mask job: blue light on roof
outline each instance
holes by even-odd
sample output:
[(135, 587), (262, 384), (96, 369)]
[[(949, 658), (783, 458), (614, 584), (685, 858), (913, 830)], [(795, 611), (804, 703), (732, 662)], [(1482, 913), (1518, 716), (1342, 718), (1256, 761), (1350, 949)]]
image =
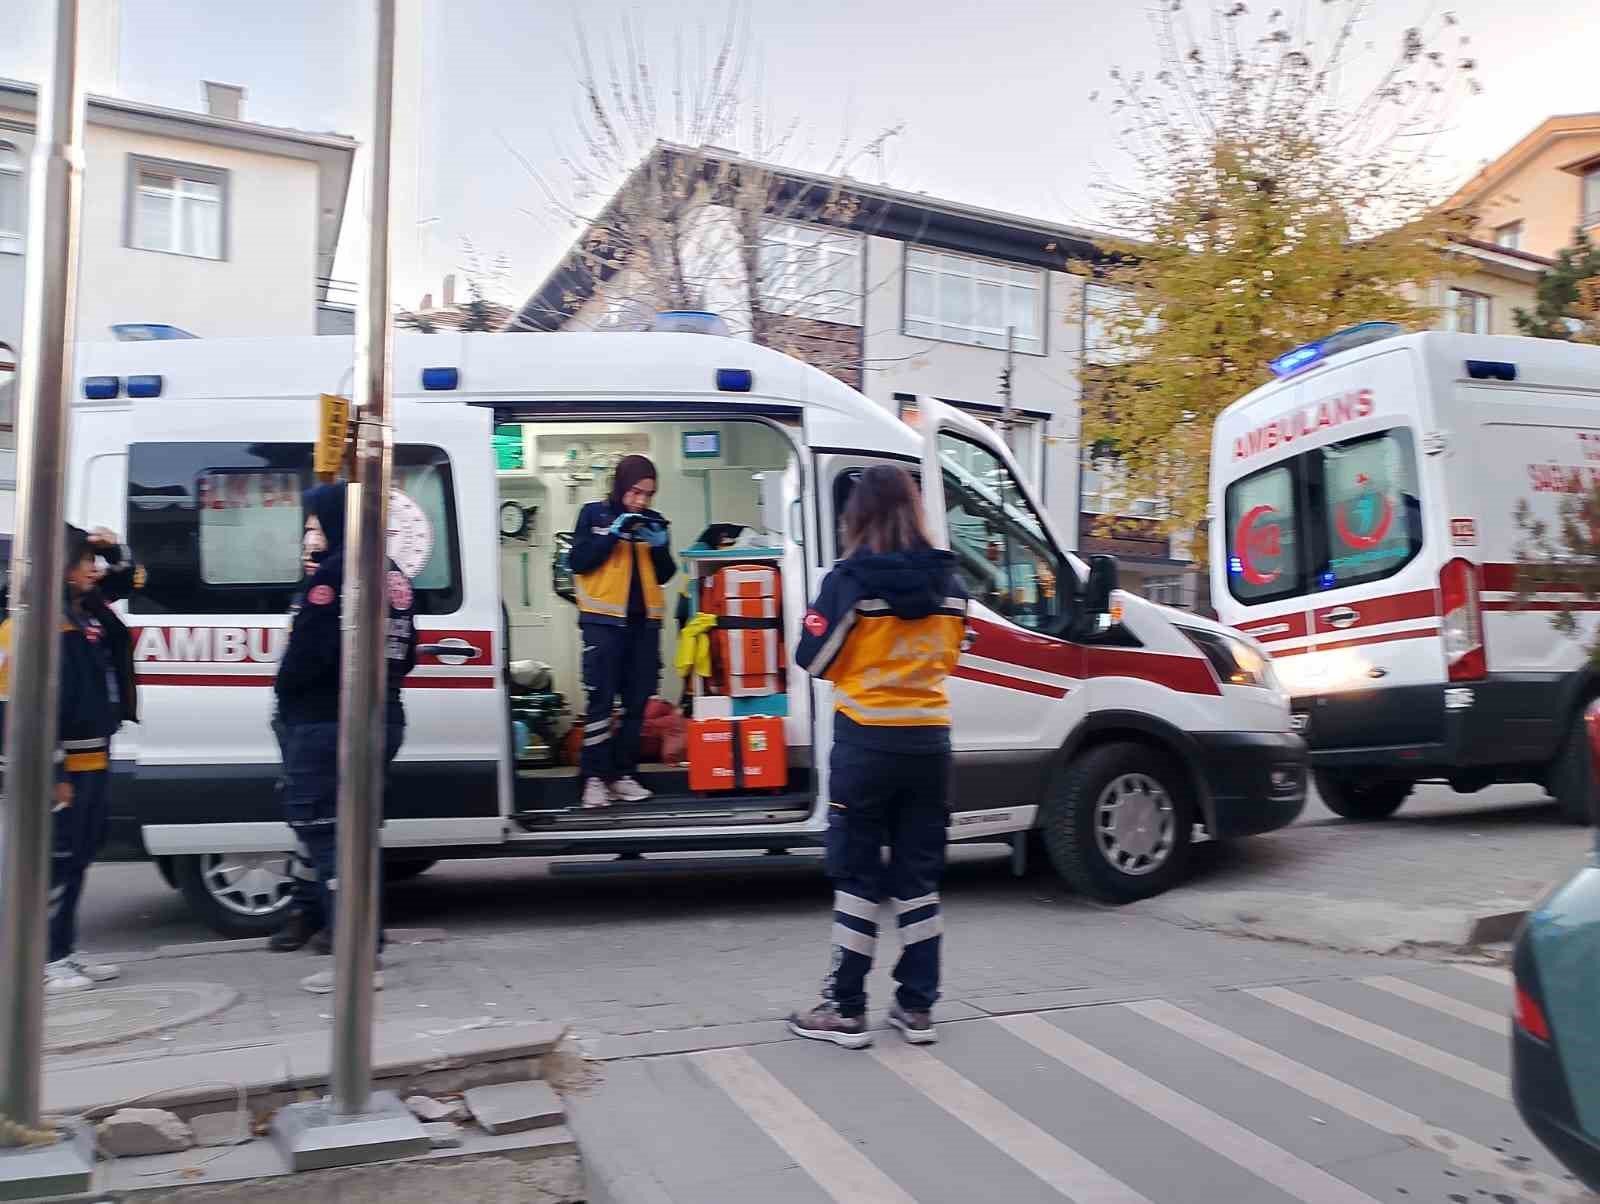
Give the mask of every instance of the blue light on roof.
[(83, 389), (85, 398), (91, 400), (107, 400), (116, 399), (120, 394), (121, 381), (117, 376), (92, 376), (84, 378)]
[(750, 369), (728, 368), (719, 368), (716, 372), (716, 382), (718, 390), (730, 392), (750, 392), (753, 386), (753, 373)]
[(458, 388), (459, 372), (456, 367), (432, 367), (422, 369), (421, 380), (423, 389), (429, 391), (450, 391)]
[(1269, 368), (1276, 377), (1283, 378), (1294, 375), (1337, 353), (1370, 343), (1402, 334), (1404, 328), (1392, 322), (1368, 322), (1347, 328), (1310, 343), (1293, 348), (1270, 361)]
[(731, 333), (725, 321), (719, 315), (706, 311), (681, 310), (677, 311), (664, 311), (657, 314), (653, 324), (653, 331), (718, 335), (726, 337)]
[(161, 395), (163, 380), (161, 375), (135, 375), (127, 378), (127, 393), (130, 398), (155, 398)]

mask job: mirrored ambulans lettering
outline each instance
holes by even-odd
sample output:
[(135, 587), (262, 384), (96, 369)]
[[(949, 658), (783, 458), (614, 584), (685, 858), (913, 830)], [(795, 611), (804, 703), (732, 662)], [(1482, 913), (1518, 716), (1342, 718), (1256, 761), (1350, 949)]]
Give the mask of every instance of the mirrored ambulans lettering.
[(274, 663), (280, 659), (287, 643), (288, 633), (284, 628), (249, 627), (143, 627), (136, 632), (135, 663)]
[(1236, 462), (1270, 451), (1321, 431), (1368, 417), (1375, 411), (1375, 402), (1372, 390), (1363, 388), (1327, 398), (1257, 427), (1245, 434), (1234, 439), (1232, 457)]

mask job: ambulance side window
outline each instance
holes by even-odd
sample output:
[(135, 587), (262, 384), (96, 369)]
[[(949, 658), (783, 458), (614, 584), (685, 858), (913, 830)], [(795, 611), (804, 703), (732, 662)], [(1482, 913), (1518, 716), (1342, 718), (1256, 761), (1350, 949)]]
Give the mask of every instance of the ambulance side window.
[(1232, 483), (1227, 489), (1225, 516), (1229, 590), (1235, 598), (1244, 603), (1260, 603), (1293, 596), (1306, 592), (1304, 562), (1298, 528), (1298, 486), (1299, 458), (1261, 470)]
[[(314, 483), (309, 443), (141, 443), (130, 445), (128, 458), (127, 525), (129, 543), (148, 574), (145, 588), (133, 596), (130, 608), (137, 614), (284, 614), (301, 580), (302, 493)], [(440, 448), (402, 444), (395, 449), (395, 485), (402, 499), (391, 507), (390, 553), (412, 578), (417, 614), (447, 614), (459, 608), (462, 599), (459, 546), (449, 459)]]
[(1058, 630), (1064, 618), (1066, 606), (1060, 584), (1071, 582), (1042, 524), (1006, 465), (987, 448), (953, 434), (939, 434), (939, 452), (944, 465), (944, 487), (949, 538), (962, 581), (971, 596), (1017, 625), (1040, 631)]

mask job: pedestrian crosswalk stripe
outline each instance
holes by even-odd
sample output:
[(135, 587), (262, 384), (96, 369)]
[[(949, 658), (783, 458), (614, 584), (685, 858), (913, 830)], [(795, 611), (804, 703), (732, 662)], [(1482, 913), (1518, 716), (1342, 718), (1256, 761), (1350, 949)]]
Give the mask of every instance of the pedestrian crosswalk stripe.
[(1362, 980), (1365, 984), (1462, 1021), (1503, 1036), (1509, 1035), (1509, 1018), (1505, 1015), (1481, 1008), (1406, 980), (1391, 976), (1374, 976)]
[(1248, 994), (1336, 1032), (1348, 1036), (1459, 1082), (1506, 1100), (1510, 1100), (1510, 1088), (1505, 1076), (1462, 1058), (1284, 988), (1268, 987), (1246, 989)]
[[(1439, 1128), (1416, 1115), (1167, 1002), (1150, 999), (1119, 1005), (1244, 1066), (1362, 1123), (1443, 1154), (1459, 1168), (1488, 1175), (1505, 1182), (1508, 1178), (1505, 1155), (1446, 1129)], [(1536, 1183), (1549, 1198), (1565, 1199), (1573, 1184), (1530, 1169), (1515, 1171), (1516, 1180)]]
[(871, 1056), (918, 1091), (1075, 1204), (1151, 1204), (1148, 1198), (1126, 1185), (927, 1052), (901, 1044), (875, 1047)]
[(995, 1023), (1103, 1087), (1237, 1165), (1306, 1204), (1377, 1204), (1370, 1196), (1092, 1046), (1036, 1015), (998, 1018)]
[(838, 1204), (917, 1204), (914, 1198), (893, 1181), (743, 1049), (729, 1049), (691, 1055), (695, 1063)]
[(1508, 988), (1512, 985), (1513, 977), (1510, 971), (1504, 967), (1467, 963), (1451, 963), (1452, 967), (1461, 972), (1485, 979)]

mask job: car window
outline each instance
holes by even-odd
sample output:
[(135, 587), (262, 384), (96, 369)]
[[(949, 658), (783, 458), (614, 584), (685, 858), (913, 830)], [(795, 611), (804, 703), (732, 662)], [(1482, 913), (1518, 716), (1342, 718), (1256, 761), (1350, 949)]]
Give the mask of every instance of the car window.
[(1399, 428), (1376, 435), (1327, 446), (1312, 453), (1320, 458), (1323, 502), (1321, 516), (1328, 553), (1321, 587), (1334, 588), (1375, 581), (1392, 575), (1416, 557), (1422, 546), (1422, 520), (1411, 431)]
[(1293, 461), (1259, 471), (1232, 483), (1226, 491), (1226, 536), (1229, 588), (1234, 597), (1244, 602), (1264, 602), (1304, 592), (1305, 583), (1297, 519), (1296, 465)]

